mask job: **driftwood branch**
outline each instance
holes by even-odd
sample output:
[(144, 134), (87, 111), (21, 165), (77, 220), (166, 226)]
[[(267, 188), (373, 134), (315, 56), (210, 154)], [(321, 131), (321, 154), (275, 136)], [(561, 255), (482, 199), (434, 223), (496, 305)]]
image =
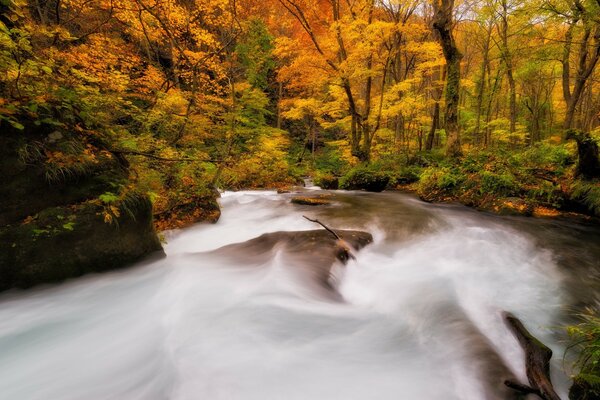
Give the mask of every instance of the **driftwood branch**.
[(312, 219), (308, 217), (303, 215), (303, 217), (309, 221), (316, 223), (320, 225), (335, 237), (337, 246), (336, 251), (337, 252), (336, 257), (341, 260), (345, 264), (349, 258), (355, 260), (356, 258), (352, 252), (351, 253), (351, 248), (349, 244), (345, 241), (333, 230), (323, 223), (316, 219)]
[(535, 394), (544, 400), (561, 400), (553, 387), (550, 376), (550, 360), (552, 356), (552, 350), (545, 345), (531, 334), (524, 326), (520, 320), (511, 313), (506, 312), (502, 315), (507, 325), (517, 339), (525, 353), (526, 373), (529, 382), (529, 386), (509, 381), (505, 381), (505, 385), (522, 393), (529, 394)]
[(320, 225), (329, 232), (338, 240), (342, 240), (338, 234), (327, 226), (318, 220), (316, 219), (312, 219), (308, 217), (303, 215), (303, 217), (309, 221), (316, 223)]
[(506, 386), (519, 392), (523, 394), (533, 394), (537, 395), (542, 398), (544, 398), (543, 397), (540, 391), (531, 387), (527, 385), (522, 384), (510, 380), (506, 380), (504, 383)]

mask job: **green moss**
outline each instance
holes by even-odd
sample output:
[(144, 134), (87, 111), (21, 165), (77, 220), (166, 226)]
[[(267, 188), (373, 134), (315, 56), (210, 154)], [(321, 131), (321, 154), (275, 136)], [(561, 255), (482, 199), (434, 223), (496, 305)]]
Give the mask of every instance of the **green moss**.
[(374, 192), (382, 192), (386, 187), (390, 180), (389, 175), (376, 171), (370, 170), (363, 166), (359, 166), (351, 170), (341, 178), (339, 184), (341, 189), (348, 190), (364, 190)]
[(149, 200), (139, 199), (137, 208), (127, 211), (121, 208), (120, 216), (114, 225), (104, 222), (102, 208), (92, 203), (85, 203), (77, 206), (48, 208), (22, 222), (0, 227), (0, 290), (16, 287), (25, 288), (42, 283), (57, 282), (91, 272), (99, 272), (123, 267), (149, 253), (162, 249), (152, 224), (152, 209)]
[(314, 181), (315, 185), (327, 190), (335, 190), (339, 188), (339, 178), (329, 173), (318, 173), (315, 177)]

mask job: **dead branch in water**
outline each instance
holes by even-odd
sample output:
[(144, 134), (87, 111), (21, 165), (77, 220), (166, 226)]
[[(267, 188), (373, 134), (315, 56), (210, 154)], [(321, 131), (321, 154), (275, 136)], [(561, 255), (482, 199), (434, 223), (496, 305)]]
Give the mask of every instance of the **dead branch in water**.
[(526, 373), (530, 386), (510, 381), (505, 381), (505, 385), (524, 394), (534, 394), (545, 400), (561, 400), (555, 391), (552, 384), (550, 376), (550, 360), (552, 356), (552, 350), (545, 345), (531, 334), (524, 326), (520, 320), (511, 313), (505, 312), (503, 316), (506, 323), (518, 341), (525, 353)]
[(338, 240), (342, 240), (338, 234), (327, 226), (318, 220), (316, 219), (312, 219), (304, 215), (303, 214), (303, 218), (307, 219), (309, 221), (316, 223), (320, 225), (329, 232)]
[(302, 216), (309, 221), (316, 223), (320, 225), (329, 232), (336, 238), (337, 249), (337, 253), (336, 257), (342, 261), (345, 264), (348, 258), (350, 258), (355, 260), (356, 258), (352, 252), (349, 244), (345, 241), (332, 229), (323, 223), (316, 219), (312, 219), (304, 215)]

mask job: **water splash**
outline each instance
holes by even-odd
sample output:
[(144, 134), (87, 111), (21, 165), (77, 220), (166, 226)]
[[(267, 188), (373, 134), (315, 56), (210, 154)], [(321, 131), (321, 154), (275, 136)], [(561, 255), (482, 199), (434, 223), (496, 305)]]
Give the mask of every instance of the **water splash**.
[[(223, 217), (216, 225), (201, 225), (168, 234), (167, 257), (125, 271), (93, 276), (51, 288), (4, 295), (0, 301), (0, 393), (8, 399), (262, 399), (498, 399), (505, 395), (501, 380), (508, 373), (524, 380), (523, 353), (498, 316), (501, 310), (510, 310), (522, 318), (539, 337), (561, 354), (562, 348), (549, 329), (556, 325), (568, 297), (552, 250), (540, 248), (534, 239), (501, 221), (453, 207), (432, 207), (402, 194), (333, 193), (334, 205), (318, 209), (289, 204), (289, 196), (270, 192), (239, 192), (222, 194)], [(316, 227), (300, 216), (307, 212), (338, 228), (361, 229), (374, 233), (375, 244), (358, 253), (358, 260), (333, 267), (331, 281), (344, 300), (326, 299), (297, 275), (298, 265), (289, 262), (285, 250), (277, 248), (262, 262), (236, 263), (206, 252), (231, 243), (243, 242), (268, 232), (310, 230)], [(567, 380), (555, 359), (556, 381), (564, 396)]]

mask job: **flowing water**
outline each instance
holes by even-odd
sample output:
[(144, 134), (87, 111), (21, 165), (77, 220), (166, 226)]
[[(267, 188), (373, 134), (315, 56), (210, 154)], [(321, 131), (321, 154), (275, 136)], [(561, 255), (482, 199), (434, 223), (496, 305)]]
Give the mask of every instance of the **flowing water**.
[[(202, 224), (167, 234), (166, 257), (147, 261), (132, 269), (87, 277), (61, 285), (0, 295), (0, 398), (13, 400), (186, 399), (216, 400), (351, 399), (511, 399), (501, 382), (508, 377), (526, 382), (522, 350), (502, 321), (503, 309), (517, 315), (535, 335), (554, 349), (553, 378), (561, 396), (566, 399), (568, 362), (563, 362), (563, 326), (574, 308), (596, 301), (599, 285), (600, 229), (564, 222), (490, 216), (458, 206), (426, 205), (408, 194), (331, 192), (332, 205), (314, 208), (289, 204), (290, 195), (271, 192), (224, 193), (222, 219), (215, 225)], [(302, 277), (302, 266), (294, 263), (285, 246), (274, 245), (260, 258), (243, 246), (228, 248), (231, 258), (212, 251), (222, 246), (247, 241), (267, 232), (312, 230), (320, 227), (303, 219), (302, 214), (316, 217), (333, 227), (369, 231), (375, 242), (356, 254), (358, 258), (345, 266), (334, 264), (329, 283), (338, 296), (324, 296), (323, 287)]]

